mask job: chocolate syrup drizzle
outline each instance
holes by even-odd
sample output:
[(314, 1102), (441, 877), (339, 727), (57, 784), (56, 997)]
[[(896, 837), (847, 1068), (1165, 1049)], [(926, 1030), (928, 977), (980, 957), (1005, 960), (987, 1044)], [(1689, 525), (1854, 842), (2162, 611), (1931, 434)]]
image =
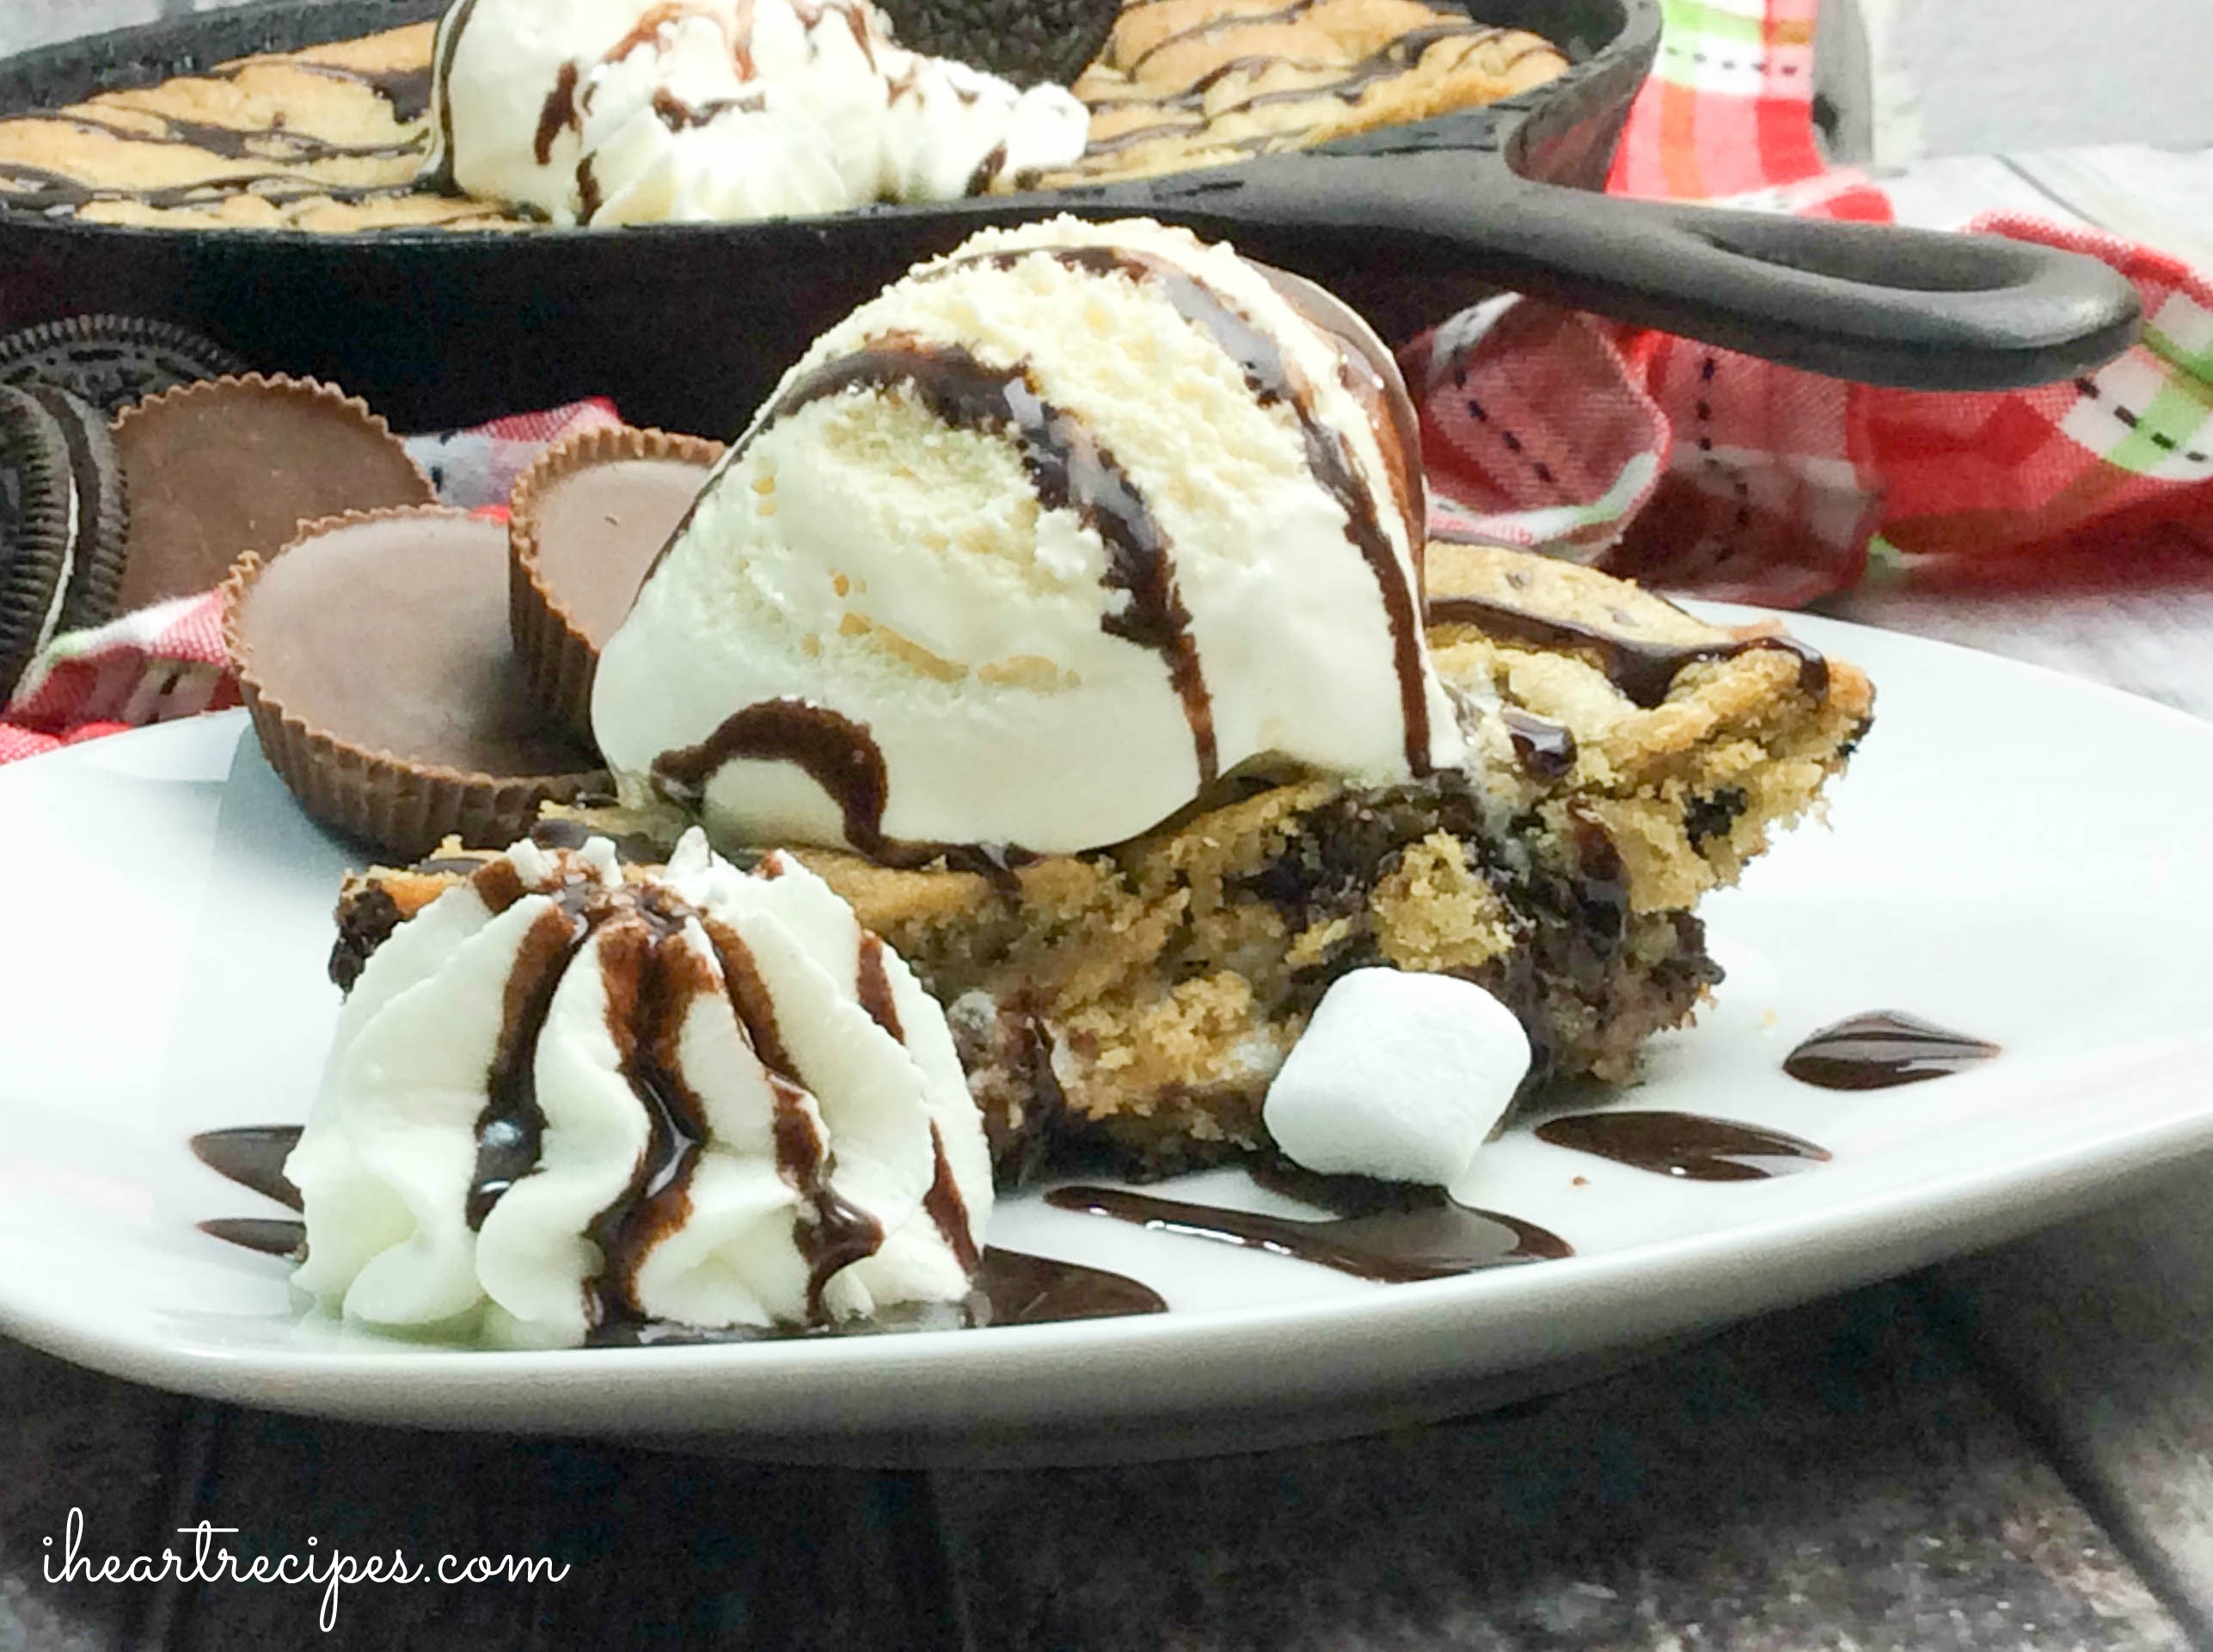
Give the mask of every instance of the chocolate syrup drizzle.
[[(349, 144), (277, 125), (246, 130), (119, 101), (111, 109), (129, 120), (107, 118), (98, 107), (33, 111), (9, 119), (62, 124), (132, 144), (193, 148), (222, 160), (295, 168), (340, 160), (397, 160), (421, 155), (427, 144), (427, 132), (380, 144)], [(100, 202), (127, 202), (162, 210), (208, 206), (233, 195), (248, 195), (279, 207), (322, 199), (347, 205), (402, 199), (418, 193), (414, 181), (352, 187), (285, 171), (237, 174), (162, 187), (138, 188), (92, 183), (46, 168), (0, 162), (0, 189), (34, 210), (68, 213)], [(403, 125), (421, 119), (431, 100), (430, 66), (371, 70), (276, 54), (194, 70), (197, 78), (236, 82), (250, 69), (284, 68), (366, 89), (391, 106), (395, 119)]]
[[(137, 189), (89, 184), (62, 174), (16, 162), (0, 162), (0, 193), (10, 197), (12, 205), (46, 213), (72, 212), (99, 203), (124, 202), (160, 210), (213, 206), (228, 198), (245, 195), (278, 207), (316, 200), (351, 205), (407, 199), (420, 193), (414, 183), (347, 187), (284, 174), (259, 174), (224, 176), (156, 188)], [(444, 220), (450, 223), (498, 218), (498, 210), (488, 206), (481, 212)]]
[(1800, 690), (1817, 701), (1825, 696), (1829, 684), (1826, 658), (1808, 645), (1782, 633), (1764, 633), (1700, 643), (1670, 642), (1598, 630), (1569, 621), (1470, 596), (1430, 598), (1425, 610), (1430, 625), (1459, 623), (1474, 626), (1494, 637), (1548, 647), (1564, 647), (1595, 655), (1597, 666), (1634, 704), (1648, 710), (1664, 701), (1677, 674), (1695, 662), (1732, 658), (1750, 652), (1767, 650), (1786, 652), (1797, 658)]
[(1056, 1323), (1089, 1319), (1165, 1312), (1167, 1302), (1154, 1290), (1135, 1280), (1110, 1271), (994, 1247), (984, 1251), (975, 1291), (979, 1304), (973, 1314), (976, 1323), (1004, 1326)]
[[(1104, 630), (1161, 654), (1186, 711), (1202, 787), (1220, 776), (1211, 701), (1165, 535), (1135, 484), (1075, 417), (1039, 397), (1026, 368), (992, 369), (960, 347), (894, 338), (822, 365), (792, 384), (760, 419), (757, 432), (807, 404), (857, 389), (906, 386), (937, 419), (953, 428), (1005, 430), (1014, 440), (1045, 508), (1074, 510), (1099, 533), (1111, 556), (1106, 584), (1129, 595), (1127, 608), (1102, 618)], [(1009, 868), (1034, 858), (1010, 847), (898, 842), (883, 834), (889, 783), (884, 756), (866, 726), (831, 709), (788, 699), (741, 708), (699, 744), (664, 752), (650, 767), (655, 787), (671, 801), (696, 811), (714, 774), (733, 759), (793, 762), (838, 803), (845, 840), (860, 853), (883, 864), (917, 867), (938, 860), (1003, 880)], [(1237, 362), (1263, 401), (1284, 401), (1299, 419), (1315, 476), (1346, 511), (1346, 533), (1375, 572), (1391, 627), (1410, 767), (1428, 773), (1430, 730), (1414, 597), (1378, 520), (1376, 501), (1343, 439), (1314, 416), (1307, 391), (1276, 345), (1196, 280), (1143, 255), (1103, 248), (1045, 249), (1087, 269), (1119, 268), (1164, 283), (1174, 302)]]
[(28, 118), (112, 137), (120, 141), (158, 146), (194, 148), (224, 160), (267, 162), (297, 165), (342, 159), (395, 159), (420, 153), (424, 144), (420, 136), (394, 144), (344, 144), (299, 132), (273, 128), (250, 131), (177, 117), (151, 110), (120, 106), (118, 110), (159, 123), (156, 130), (139, 129), (74, 109), (40, 113)]
[[(624, 1190), (587, 1227), (605, 1263), (586, 1287), (598, 1325), (641, 1319), (634, 1288), (637, 1263), (689, 1216), (690, 1183), (708, 1132), (702, 1103), (683, 1080), (676, 1053), (684, 1019), (696, 1000), (722, 991), (764, 1070), (775, 1103), (774, 1127), (780, 1169), (811, 1208), (797, 1234), (809, 1263), (808, 1318), (825, 1318), (824, 1291), (837, 1272), (881, 1247), (882, 1227), (831, 1185), (835, 1166), (808, 1116), (811, 1093), (778, 1030), (773, 1000), (743, 938), (658, 887), (610, 889), (575, 872), (552, 890), (526, 887), (509, 860), (489, 861), (469, 880), (478, 896), (495, 915), (534, 893), (553, 899), (527, 933), (508, 981), (485, 1108), (477, 1123), (478, 1155), (467, 1207), (470, 1227), (479, 1228), (503, 1195), (537, 1166), (545, 1121), (534, 1092), (535, 1055), (555, 987), (586, 942), (598, 936), (607, 995), (607, 1025), (623, 1075), (649, 1119), (649, 1140)], [(708, 938), (720, 970), (720, 982), (684, 936), (695, 921)]]
[(1101, 617), (1102, 630), (1162, 656), (1192, 731), (1201, 788), (1220, 775), (1211, 702), (1174, 573), (1169, 541), (1139, 488), (1078, 416), (1043, 399), (1027, 365), (989, 367), (962, 346), (895, 336), (817, 368), (785, 390), (759, 423), (763, 430), (812, 403), (860, 389), (880, 392), (897, 385), (909, 390), (935, 418), (953, 430), (1003, 431), (1014, 443), (1041, 507), (1072, 511), (1097, 534), (1109, 553), (1105, 586), (1127, 594), (1127, 607)]
[[(1431, 771), (1426, 682), (1414, 597), (1382, 524), (1378, 505), (1343, 435), (1321, 420), (1314, 407), (1314, 394), (1277, 341), (1204, 281), (1165, 259), (1122, 247), (1039, 248), (972, 256), (945, 265), (937, 274), (978, 262), (1005, 270), (1028, 258), (1041, 257), (1095, 275), (1119, 274), (1156, 287), (1177, 313), (1237, 365), (1249, 391), (1262, 406), (1285, 405), (1298, 425), (1310, 474), (1345, 514), (1346, 537), (1360, 553), (1376, 581), (1391, 634), (1394, 664), (1400, 687), (1407, 761), (1417, 776)], [(1400, 499), (1410, 546), (1419, 546), (1424, 526), (1408, 499)], [(1362, 349), (1357, 341), (1307, 314), (1306, 320), (1338, 344), (1341, 352)], [(1401, 441), (1413, 417), (1410, 407), (1402, 419), (1394, 409), (1394, 424)], [(1301, 295), (1286, 291), (1287, 300), (1300, 308)]]
[(1265, 1251), (1370, 1280), (1398, 1283), (1444, 1278), (1493, 1267), (1570, 1256), (1572, 1249), (1555, 1234), (1517, 1219), (1458, 1204), (1437, 1190), (1392, 1190), (1406, 1200), (1396, 1207), (1316, 1221), (1287, 1219), (1174, 1201), (1122, 1189), (1080, 1186), (1056, 1189), (1045, 1199), (1054, 1208), (1116, 1219), (1152, 1229)]
[(725, 720), (703, 743), (662, 753), (650, 766), (651, 782), (660, 796), (690, 811), (700, 809), (708, 781), (726, 763), (737, 759), (788, 762), (801, 769), (838, 803), (845, 840), (859, 853), (885, 866), (915, 868), (941, 861), (953, 869), (976, 872), (1007, 887), (1016, 868), (1036, 860), (1035, 854), (1010, 846), (927, 843), (890, 839), (881, 830), (888, 795), (888, 774), (883, 754), (866, 726), (829, 708), (795, 700), (777, 700), (745, 707)]
[(285, 1175), (283, 1166), (303, 1132), (297, 1126), (237, 1128), (201, 1133), (191, 1138), (189, 1146), (196, 1157), (223, 1177), (297, 1212), (303, 1207), (300, 1193)]
[(1796, 1136), (1757, 1126), (1677, 1111), (1610, 1111), (1567, 1115), (1547, 1120), (1534, 1131), (1539, 1140), (1678, 1179), (1720, 1183), (1761, 1180), (1809, 1169), (1830, 1159), (1829, 1151)]
[[(960, 1212), (961, 1263), (975, 1275), (971, 1302), (950, 1319), (947, 1324), (1006, 1326), (1165, 1312), (1166, 1303), (1156, 1293), (1135, 1280), (1107, 1271), (994, 1247), (977, 1255)], [(212, 1131), (191, 1139), (193, 1152), (224, 1178), (298, 1209), (301, 1196), (283, 1176), (283, 1166), (301, 1133), (297, 1126)], [(647, 1324), (634, 1318), (603, 1319), (590, 1339), (595, 1346), (628, 1346), (659, 1342), (742, 1342), (794, 1335), (852, 1334), (880, 1328), (869, 1320), (813, 1325), (799, 1331), (701, 1331)], [(199, 1222), (199, 1232), (259, 1253), (297, 1261), (305, 1254), (305, 1225), (287, 1219), (229, 1218)]]
[[(1208, 95), (1223, 80), (1240, 73), (1260, 74), (1283, 64), (1306, 70), (1321, 66), (1272, 53), (1247, 53), (1217, 64), (1184, 88), (1153, 95), (1140, 92), (1100, 97), (1088, 102), (1094, 112), (1148, 107), (1163, 115), (1196, 114), (1197, 121), (1167, 119), (1129, 128), (1088, 144), (1086, 159), (1106, 156), (1151, 141), (1186, 134), (1202, 128), (1208, 121), (1269, 105), (1333, 97), (1346, 104), (1357, 103), (1371, 85), (1415, 67), (1431, 47), (1448, 40), (1464, 40), (1469, 51), (1510, 31), (1441, 11), (1438, 23), (1409, 30), (1351, 66), (1337, 80), (1258, 92), (1210, 112), (1205, 109)], [(1238, 28), (1291, 21), (1312, 8), (1317, 0), (1301, 0), (1284, 9), (1266, 15), (1229, 14), (1216, 16), (1164, 37), (1120, 69), (1133, 76), (1156, 54), (1168, 46)], [(1532, 40), (1500, 65), (1508, 71), (1537, 52), (1553, 50), (1547, 43)], [(1148, 2), (1133, 0), (1130, 10)]]
[(555, 83), (544, 101), (533, 143), (533, 156), (540, 167), (550, 165), (552, 146), (561, 132), (579, 124), (577, 96), (579, 76), (579, 65), (573, 60), (563, 63), (557, 75)]
[[(303, 1197), (284, 1172), (285, 1163), (303, 1134), (299, 1126), (241, 1127), (201, 1133), (190, 1138), (188, 1145), (196, 1157), (225, 1178), (297, 1212), (303, 1208)], [(209, 1236), (263, 1254), (298, 1260), (304, 1256), (306, 1229), (297, 1219), (224, 1218), (200, 1221), (196, 1227)]]
[(423, 181), (422, 187), (435, 193), (458, 193), (455, 173), (455, 136), (451, 75), (461, 41), (479, 0), (462, 0), (442, 21), (435, 38), (436, 59), (432, 80), (434, 89), (437, 136), (435, 168)]
[(305, 1224), (293, 1219), (224, 1218), (203, 1221), (195, 1227), (208, 1236), (259, 1253), (297, 1261), (305, 1257)]
[(1944, 1077), (1997, 1057), (2002, 1047), (1896, 1011), (1877, 1011), (1861, 1014), (1819, 1029), (1799, 1043), (1783, 1062), (1783, 1071), (1803, 1082), (1831, 1090), (1859, 1091), (1892, 1087)]
[[(365, 86), (391, 106), (395, 120), (403, 125), (420, 120), (428, 111), (432, 92), (432, 71), (429, 64), (385, 70), (366, 70), (346, 65), (282, 58), (287, 66), (328, 79)], [(236, 80), (254, 60), (249, 59), (208, 71), (210, 76)]]

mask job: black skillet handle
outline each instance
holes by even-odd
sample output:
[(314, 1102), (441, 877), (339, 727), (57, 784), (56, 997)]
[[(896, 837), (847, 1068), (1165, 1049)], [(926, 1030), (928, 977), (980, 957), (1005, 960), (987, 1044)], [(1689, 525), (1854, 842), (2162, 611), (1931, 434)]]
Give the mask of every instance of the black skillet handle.
[(2115, 271), (2089, 257), (1998, 238), (1606, 197), (1474, 168), (1435, 154), (1369, 160), (1315, 156), (1149, 181), (1148, 209), (1162, 217), (1228, 235), (1250, 254), (1297, 269), (1326, 247), (1332, 257), (1432, 272), (1460, 269), (1496, 285), (1843, 379), (1932, 390), (1993, 390), (2068, 379), (2114, 356), (2133, 340), (2142, 312), (2133, 288)]

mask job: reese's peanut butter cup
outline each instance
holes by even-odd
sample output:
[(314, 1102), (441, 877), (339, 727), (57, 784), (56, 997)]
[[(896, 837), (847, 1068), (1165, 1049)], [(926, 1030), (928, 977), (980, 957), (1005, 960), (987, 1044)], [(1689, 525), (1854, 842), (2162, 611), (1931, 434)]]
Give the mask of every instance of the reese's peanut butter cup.
[(181, 386), (128, 407), (114, 422), (113, 436), (132, 503), (131, 533), (118, 600), (125, 610), (208, 589), (245, 553), (268, 555), (294, 538), (303, 523), (341, 513), (430, 504), (435, 498), (432, 484), (384, 423), (361, 401), (315, 380), (248, 375)]
[(590, 742), (590, 694), (599, 652), (627, 615), (647, 570), (690, 511), (723, 451), (721, 444), (702, 438), (626, 427), (584, 431), (549, 449), (517, 482), (511, 499), (512, 623), (514, 643), (530, 690), (540, 704), (561, 717), (579, 738)]
[(307, 811), (322, 823), (396, 856), (420, 858), (451, 835), (472, 846), (496, 847), (527, 835), (543, 802), (570, 800), (609, 784), (595, 759), (527, 694), (507, 633), (507, 538), (502, 527), (457, 511), (432, 507), (351, 513), (310, 524), (273, 558), (243, 557), (224, 585), (225, 642), (265, 753)]

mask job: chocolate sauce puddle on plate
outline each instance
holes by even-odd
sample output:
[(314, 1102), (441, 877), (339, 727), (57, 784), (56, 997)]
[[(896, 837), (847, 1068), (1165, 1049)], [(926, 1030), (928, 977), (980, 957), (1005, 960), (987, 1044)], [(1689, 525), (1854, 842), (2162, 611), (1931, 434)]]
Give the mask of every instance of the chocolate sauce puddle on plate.
[(197, 1224), (198, 1230), (211, 1237), (261, 1253), (297, 1261), (304, 1257), (306, 1231), (303, 1222), (290, 1219), (237, 1218), (208, 1220)]
[(300, 1193), (284, 1175), (284, 1165), (303, 1133), (300, 1126), (242, 1127), (206, 1132), (192, 1136), (189, 1144), (195, 1156), (227, 1179), (260, 1193), (296, 1211), (303, 1208)]
[(1157, 1293), (1136, 1280), (1110, 1271), (996, 1248), (984, 1251), (975, 1290), (984, 1305), (977, 1322), (997, 1325), (1035, 1325), (1088, 1319), (1162, 1312), (1168, 1305)]
[(1153, 1229), (1258, 1249), (1375, 1281), (1402, 1282), (1450, 1277), (1493, 1267), (1567, 1257), (1572, 1251), (1565, 1241), (1541, 1228), (1510, 1217), (1457, 1204), (1441, 1194), (1398, 1208), (1317, 1221), (1289, 1219), (1189, 1203), (1120, 1189), (1076, 1185), (1055, 1190), (1046, 1198), (1054, 1208), (1113, 1218)]
[(1821, 1088), (1852, 1091), (1888, 1088), (1945, 1076), (1993, 1059), (2002, 1053), (2001, 1047), (1896, 1011), (1875, 1011), (1854, 1016), (1817, 1031), (1799, 1044), (1783, 1062), (1783, 1070), (1790, 1076)]
[[(1100, 1269), (996, 1248), (984, 1251), (969, 1307), (926, 1310), (909, 1323), (863, 1321), (849, 1327), (818, 1328), (810, 1334), (858, 1334), (874, 1331), (1020, 1325), (1165, 1312), (1167, 1304), (1156, 1293), (1134, 1279)], [(203, 1133), (190, 1139), (193, 1153), (226, 1178), (299, 1209), (301, 1196), (283, 1176), (283, 1165), (301, 1135), (300, 1126), (241, 1128)], [(210, 1236), (261, 1253), (297, 1259), (304, 1254), (306, 1227), (290, 1219), (213, 1219), (197, 1225)], [(761, 1340), (787, 1333), (751, 1331), (717, 1331), (622, 1319), (602, 1326), (593, 1334), (592, 1346), (640, 1346)]]
[(1761, 1180), (1809, 1169), (1830, 1159), (1828, 1150), (1795, 1136), (1749, 1124), (1677, 1111), (1622, 1111), (1572, 1114), (1547, 1120), (1534, 1131), (1540, 1140), (1679, 1179), (1714, 1183)]

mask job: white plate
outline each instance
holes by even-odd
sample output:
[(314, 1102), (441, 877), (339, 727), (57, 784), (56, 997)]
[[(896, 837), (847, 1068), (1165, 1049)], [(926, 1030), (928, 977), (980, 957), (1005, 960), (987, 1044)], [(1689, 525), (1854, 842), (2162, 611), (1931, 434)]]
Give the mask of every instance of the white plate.
[[(249, 1404), (404, 1424), (687, 1438), (762, 1457), (863, 1461), (1077, 1459), (1235, 1447), (1437, 1416), (1542, 1387), (1631, 1349), (2007, 1237), (2108, 1196), (2124, 1176), (2212, 1144), (2213, 726), (2103, 688), (1961, 650), (1801, 618), (1807, 639), (1866, 665), (1880, 687), (1879, 725), (1833, 801), (1832, 829), (1800, 829), (1705, 910), (1728, 980), (1699, 1026), (1656, 1046), (1649, 1080), (1619, 1104), (1747, 1119), (1815, 1139), (1834, 1162), (1766, 1183), (1687, 1184), (1512, 1135), (1484, 1151), (1460, 1195), (1552, 1229), (1575, 1245), (1573, 1258), (1418, 1285), (1376, 1286), (1297, 1263), (1012, 1200), (994, 1224), (996, 1242), (1134, 1274), (1167, 1295), (1167, 1315), (1059, 1325), (756, 1344), (530, 1354), (469, 1352), (382, 1340), (297, 1315), (279, 1264), (202, 1236), (200, 1218), (279, 1213), (196, 1163), (185, 1143), (199, 1129), (303, 1117), (338, 1000), (322, 975), (335, 881), (349, 857), (296, 811), (236, 713), (122, 736), (0, 770), (5, 945), (0, 964), (0, 1329), (88, 1365), (156, 1385)], [(2000, 1061), (1936, 1082), (1853, 1096), (1803, 1086), (1777, 1065), (1799, 1036), (1825, 1022), (1875, 1006), (1900, 1008), (2006, 1045)], [(1270, 1208), (1239, 1174), (1220, 1172), (1171, 1191)]]

